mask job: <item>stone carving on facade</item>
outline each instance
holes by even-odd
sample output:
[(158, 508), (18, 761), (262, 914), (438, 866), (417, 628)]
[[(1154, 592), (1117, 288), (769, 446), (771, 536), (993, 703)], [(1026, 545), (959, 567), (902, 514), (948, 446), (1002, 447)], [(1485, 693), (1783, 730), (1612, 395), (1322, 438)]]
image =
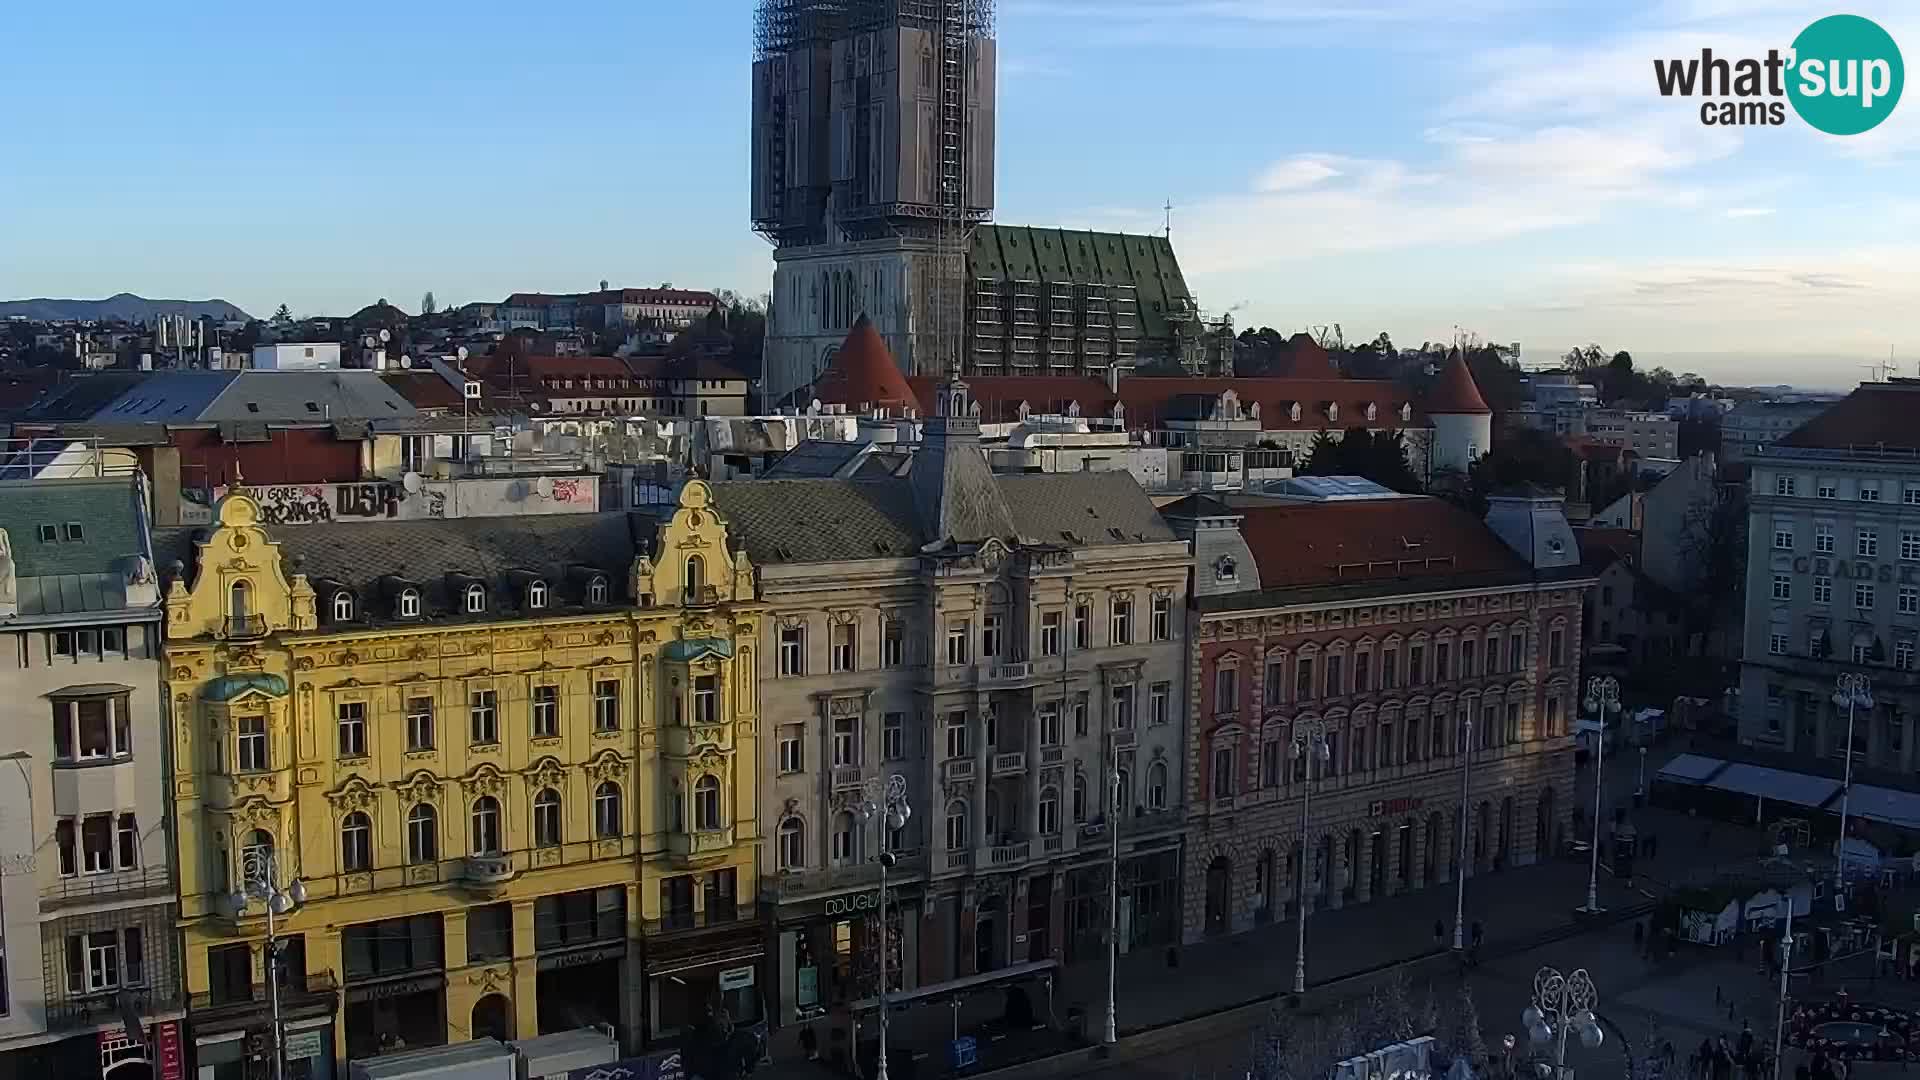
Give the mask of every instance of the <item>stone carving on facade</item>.
[(512, 984), (512, 975), (510, 970), (505, 967), (489, 967), (469, 972), (467, 978), (470, 985), (478, 988), (480, 995), (510, 991)]
[(565, 767), (552, 754), (540, 758), (522, 773), (531, 788), (557, 787), (564, 782), (566, 773)]
[(498, 768), (491, 763), (481, 763), (460, 780), (461, 785), (470, 796), (484, 794), (497, 796), (504, 790), (505, 780)]
[(377, 794), (365, 780), (357, 776), (351, 776), (335, 791), (327, 794), (327, 798), (337, 812), (342, 814), (354, 811), (365, 810), (374, 804)]
[(617, 780), (625, 776), (632, 766), (632, 759), (624, 758), (617, 750), (607, 749), (598, 753), (587, 767), (588, 775), (596, 781)]
[(394, 783), (394, 789), (407, 803), (430, 802), (437, 802), (441, 793), (441, 782), (430, 772), (424, 769), (417, 770), (405, 779)]

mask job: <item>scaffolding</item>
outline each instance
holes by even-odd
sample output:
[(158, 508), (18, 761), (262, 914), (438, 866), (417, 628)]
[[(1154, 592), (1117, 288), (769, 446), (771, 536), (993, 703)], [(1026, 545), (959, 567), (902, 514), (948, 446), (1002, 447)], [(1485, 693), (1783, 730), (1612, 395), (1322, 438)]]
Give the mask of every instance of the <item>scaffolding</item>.
[(993, 37), (995, 16), (993, 0), (969, 0), (963, 4), (950, 0), (760, 0), (754, 22), (755, 59), (764, 59), (800, 47), (828, 42), (846, 34), (900, 25), (931, 29), (946, 29), (950, 18), (958, 17), (960, 32), (977, 39)]

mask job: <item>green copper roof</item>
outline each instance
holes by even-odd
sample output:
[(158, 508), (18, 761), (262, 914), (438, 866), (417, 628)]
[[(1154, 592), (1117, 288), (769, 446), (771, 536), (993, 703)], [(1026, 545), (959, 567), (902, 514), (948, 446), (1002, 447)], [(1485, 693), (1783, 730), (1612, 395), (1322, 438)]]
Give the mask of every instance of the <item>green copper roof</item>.
[(206, 700), (220, 702), (230, 701), (252, 690), (257, 690), (274, 697), (285, 697), (288, 691), (284, 677), (269, 673), (244, 673), (219, 676), (209, 681), (201, 695)]
[(969, 262), (970, 276), (980, 279), (1131, 285), (1136, 289), (1142, 338), (1165, 338), (1172, 335), (1165, 317), (1171, 300), (1184, 300), (1191, 304), (1192, 297), (1167, 236), (992, 224), (976, 227)]
[(713, 638), (695, 638), (674, 641), (667, 644), (664, 650), (665, 659), (677, 662), (689, 662), (710, 654), (725, 658), (732, 658), (734, 651), (733, 644), (730, 640)]

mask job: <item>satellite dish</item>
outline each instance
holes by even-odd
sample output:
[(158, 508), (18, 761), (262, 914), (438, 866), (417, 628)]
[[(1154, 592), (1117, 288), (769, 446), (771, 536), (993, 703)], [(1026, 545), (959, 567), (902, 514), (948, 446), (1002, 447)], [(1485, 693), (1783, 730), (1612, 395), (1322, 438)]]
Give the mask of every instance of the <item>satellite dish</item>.
[(373, 348), (377, 344), (376, 339), (370, 335), (364, 338), (363, 341), (364, 346), (368, 348)]
[(419, 473), (413, 471), (409, 471), (403, 474), (402, 486), (409, 493), (417, 494), (423, 489), (423, 479)]
[(541, 498), (552, 498), (554, 487), (552, 478), (548, 476), (539, 476), (535, 483), (535, 491)]
[(404, 369), (410, 369), (413, 365), (413, 361), (410, 355), (404, 354), (400, 358), (400, 366)]
[(384, 344), (390, 341), (391, 337), (390, 331), (386, 329), (381, 329), (378, 334), (378, 338), (380, 343)]
[(459, 361), (464, 362), (468, 357), (469, 353), (465, 346), (461, 346), (456, 349), (456, 356)]

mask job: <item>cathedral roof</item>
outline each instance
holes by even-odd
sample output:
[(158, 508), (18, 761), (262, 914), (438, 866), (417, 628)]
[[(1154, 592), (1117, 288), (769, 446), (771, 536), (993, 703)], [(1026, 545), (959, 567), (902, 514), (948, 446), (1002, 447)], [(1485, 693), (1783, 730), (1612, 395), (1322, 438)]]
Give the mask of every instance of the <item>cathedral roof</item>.
[(1463, 354), (1457, 350), (1447, 362), (1422, 406), (1427, 414), (1490, 414), (1491, 410), (1480, 393)]
[(816, 386), (816, 396), (823, 404), (837, 404), (861, 411), (876, 408), (892, 410), (916, 406), (914, 396), (892, 355), (868, 316), (863, 312), (856, 321), (827, 371), (822, 374)]

